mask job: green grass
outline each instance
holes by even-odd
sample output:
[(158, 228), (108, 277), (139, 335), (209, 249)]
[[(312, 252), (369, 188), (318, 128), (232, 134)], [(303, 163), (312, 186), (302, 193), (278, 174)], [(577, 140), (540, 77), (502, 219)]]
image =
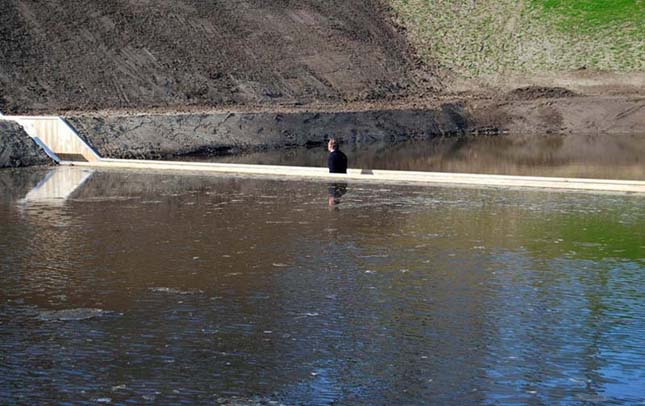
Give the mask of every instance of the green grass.
[(641, 0), (530, 0), (532, 7), (542, 8), (546, 16), (557, 19), (559, 27), (567, 31), (576, 30), (581, 32), (590, 33), (606, 27), (615, 27), (634, 28), (635, 32), (642, 32), (645, 25), (645, 2)]
[(580, 27), (593, 30), (598, 27), (628, 23), (636, 23), (641, 24), (645, 23), (645, 3), (641, 0), (531, 0), (531, 5), (535, 7), (542, 7), (547, 14), (563, 17), (561, 23), (566, 26), (576, 25)]
[(407, 28), (408, 38), (415, 47), (420, 57), (430, 64), (473, 78), (503, 76), (514, 73), (527, 74), (573, 71), (582, 68), (614, 72), (645, 71), (645, 0), (389, 0), (400, 24)]

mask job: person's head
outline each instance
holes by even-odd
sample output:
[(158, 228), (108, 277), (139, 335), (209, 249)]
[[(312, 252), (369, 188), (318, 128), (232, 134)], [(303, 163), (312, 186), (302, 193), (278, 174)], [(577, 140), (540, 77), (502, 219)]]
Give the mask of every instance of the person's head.
[(338, 149), (338, 145), (337, 141), (333, 138), (330, 138), (328, 144), (328, 151), (331, 152)]

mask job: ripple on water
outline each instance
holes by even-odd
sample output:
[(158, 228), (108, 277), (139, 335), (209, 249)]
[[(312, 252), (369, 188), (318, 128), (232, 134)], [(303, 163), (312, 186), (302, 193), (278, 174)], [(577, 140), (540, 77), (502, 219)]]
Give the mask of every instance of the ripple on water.
[(158, 293), (176, 294), (179, 295), (191, 295), (201, 294), (205, 293), (201, 290), (190, 290), (186, 291), (178, 289), (165, 287), (153, 287), (148, 289), (150, 290), (150, 291)]
[[(80, 200), (60, 206), (39, 205), (34, 213), (7, 204), (0, 208), (0, 404), (144, 404), (299, 404), (463, 404), (586, 403), (637, 404), (643, 385), (643, 282), (642, 201), (627, 196), (615, 202), (582, 194), (437, 188), (390, 187), (388, 192), (351, 186), (340, 211), (328, 211), (327, 184), (162, 175), (109, 173), (75, 193)], [(132, 202), (90, 200), (108, 193), (133, 194)], [(345, 201), (362, 208), (346, 210)], [(176, 196), (159, 197), (170, 191), (180, 191)], [(229, 202), (233, 195), (245, 203)]]
[(83, 320), (110, 315), (114, 315), (117, 313), (96, 308), (76, 308), (74, 309), (70, 309), (47, 311), (43, 311), (38, 314), (37, 319), (44, 321), (74, 321)]

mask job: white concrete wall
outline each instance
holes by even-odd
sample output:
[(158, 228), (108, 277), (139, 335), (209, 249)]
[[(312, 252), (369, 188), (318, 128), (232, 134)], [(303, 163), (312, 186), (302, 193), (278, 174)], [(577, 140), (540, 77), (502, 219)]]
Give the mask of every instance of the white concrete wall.
[(289, 167), (281, 166), (229, 164), (136, 160), (104, 159), (98, 156), (76, 133), (63, 119), (53, 116), (4, 116), (3, 119), (17, 121), (32, 138), (39, 140), (56, 154), (81, 154), (88, 162), (70, 162), (66, 164), (99, 168), (123, 168), (143, 170), (157, 170), (186, 171), (196, 173), (205, 172), (242, 174), (296, 178), (314, 178), (335, 181), (346, 180), (376, 182), (442, 184), (482, 186), (531, 188), (612, 192), (621, 192), (645, 194), (645, 181), (635, 181), (592, 179), (580, 179), (516, 176), (397, 171), (350, 169), (346, 175), (329, 174), (327, 168)]
[(87, 160), (91, 162), (101, 159), (77, 134), (64, 120), (56, 116), (3, 116), (3, 120), (11, 120), (16, 122), (22, 126), (30, 137), (38, 139), (56, 154), (76, 154), (81, 155)]
[(347, 174), (330, 174), (327, 168), (236, 164), (135, 160), (113, 159), (101, 159), (93, 162), (74, 162), (69, 164), (77, 166), (96, 168), (118, 168), (154, 171), (170, 171), (200, 173), (221, 173), (255, 175), (297, 179), (322, 179), (334, 182), (346, 180), (350, 181), (405, 184), (420, 184), (437, 185), (441, 184), (464, 185), (479, 187), (526, 188), (570, 190), (578, 190), (604, 192), (636, 193), (645, 195), (645, 181), (542, 177), (495, 175), (429, 172), (349, 169)]

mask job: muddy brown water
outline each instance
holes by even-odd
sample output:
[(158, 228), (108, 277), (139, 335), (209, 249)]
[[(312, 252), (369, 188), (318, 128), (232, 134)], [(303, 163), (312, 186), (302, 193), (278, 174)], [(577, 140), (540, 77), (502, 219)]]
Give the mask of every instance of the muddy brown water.
[[(561, 136), (557, 135), (531, 136), (510, 135), (454, 137), (437, 138), (425, 141), (417, 140), (396, 143), (346, 144), (342, 148), (349, 158), (350, 167), (364, 169), (378, 169), (516, 175), (535, 176), (645, 180), (645, 136), (635, 134), (619, 136), (598, 134)], [(326, 149), (322, 146), (310, 148), (285, 148), (245, 154), (224, 156), (187, 156), (179, 159), (232, 163), (308, 166), (326, 166)]]
[(347, 184), (210, 176), (151, 174), (129, 171), (92, 172), (58, 167), (50, 173), (46, 170), (0, 171), (0, 404), (284, 404), (288, 405), (519, 404), (636, 404), (643, 401), (645, 345), (645, 204), (639, 196), (486, 189)]

